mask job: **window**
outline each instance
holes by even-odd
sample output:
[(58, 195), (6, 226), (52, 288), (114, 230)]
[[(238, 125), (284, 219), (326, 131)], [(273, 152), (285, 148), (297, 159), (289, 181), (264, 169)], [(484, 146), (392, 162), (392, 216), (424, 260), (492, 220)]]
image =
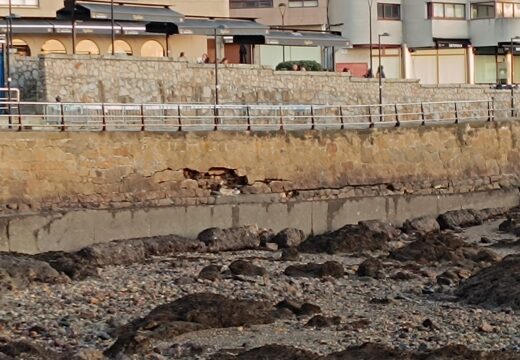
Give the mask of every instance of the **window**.
[(465, 4), (443, 3), (432, 3), (427, 3), (428, 9), (428, 18), (430, 19), (434, 18), (447, 19), (466, 19), (466, 9)]
[[(11, 3), (13, 7), (38, 7), (39, 5), (39, 0), (11, 0)], [(9, 4), (9, 0), (0, 0), (0, 6), (3, 7), (7, 7)]]
[(289, 0), (289, 7), (293, 8), (298, 7), (318, 7), (318, 0)]
[(378, 19), (383, 20), (400, 20), (400, 4), (378, 3), (377, 7), (378, 15)]
[(477, 3), (471, 5), (471, 18), (474, 19), (485, 19), (494, 18), (495, 16), (495, 7), (494, 3), (485, 4)]
[(273, 6), (273, 0), (230, 0), (229, 4), (231, 9), (256, 8), (272, 8)]
[(496, 17), (505, 18), (520, 18), (520, 4), (516, 3), (508, 2), (497, 2), (496, 5)]

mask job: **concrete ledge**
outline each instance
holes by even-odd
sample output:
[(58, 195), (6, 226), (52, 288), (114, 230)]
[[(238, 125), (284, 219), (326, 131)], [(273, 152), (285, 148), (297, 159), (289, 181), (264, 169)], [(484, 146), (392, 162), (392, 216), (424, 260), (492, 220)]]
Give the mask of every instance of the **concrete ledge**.
[(13, 251), (31, 254), (48, 251), (73, 251), (92, 244), (124, 239), (174, 234), (193, 238), (202, 230), (209, 227), (227, 227), (254, 224), (277, 231), (287, 227), (297, 227), (308, 233), (321, 233), (337, 229), (347, 224), (370, 219), (383, 219), (396, 223), (400, 223), (409, 218), (427, 215), (436, 215), (450, 210), (466, 208), (478, 209), (516, 206), (520, 204), (520, 192), (516, 190), (494, 190), (492, 191), (445, 195), (401, 196), (352, 198), (316, 201), (266, 202), (264, 197), (249, 196), (250, 202), (233, 202), (210, 206), (179, 206), (138, 209), (72, 211), (64, 213), (42, 214), (22, 216), (7, 216), (0, 218), (0, 251)]

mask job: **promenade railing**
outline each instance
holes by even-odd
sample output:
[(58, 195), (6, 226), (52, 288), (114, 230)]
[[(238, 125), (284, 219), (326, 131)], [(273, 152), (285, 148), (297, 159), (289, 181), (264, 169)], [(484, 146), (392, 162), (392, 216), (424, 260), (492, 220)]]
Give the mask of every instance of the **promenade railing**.
[(517, 111), (511, 108), (510, 101), (498, 102), (493, 98), (477, 100), (458, 100), (454, 101), (359, 105), (223, 105), (201, 104), (156, 104), (36, 102), (0, 101), (0, 130), (7, 131), (192, 131), (261, 131), (370, 128), (448, 124), (514, 119)]

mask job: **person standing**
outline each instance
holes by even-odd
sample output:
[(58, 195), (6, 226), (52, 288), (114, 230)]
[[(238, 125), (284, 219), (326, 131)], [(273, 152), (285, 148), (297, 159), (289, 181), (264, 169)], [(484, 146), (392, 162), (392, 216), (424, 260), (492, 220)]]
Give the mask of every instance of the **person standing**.
[(188, 58), (186, 57), (184, 52), (180, 52), (178, 59), (178, 61), (183, 62), (188, 62)]

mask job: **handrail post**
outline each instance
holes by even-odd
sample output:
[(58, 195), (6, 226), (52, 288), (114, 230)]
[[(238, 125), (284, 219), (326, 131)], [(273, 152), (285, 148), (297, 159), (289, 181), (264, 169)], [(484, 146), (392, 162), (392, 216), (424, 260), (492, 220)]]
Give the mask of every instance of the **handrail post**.
[(178, 128), (178, 131), (182, 131), (182, 122), (181, 107), (179, 103), (177, 106)]
[(458, 104), (455, 100), (454, 104), (455, 116), (455, 124), (458, 124), (459, 122)]
[(496, 106), (495, 102), (495, 98), (493, 95), (492, 99), (491, 114), (491, 118), (493, 122), (495, 119), (495, 111), (496, 107), (494, 106)]
[(421, 102), (421, 118), (422, 122), (421, 125), (425, 125), (425, 115), (424, 104), (425, 103)]
[(311, 113), (311, 130), (314, 130), (315, 129), (315, 125), (314, 108), (312, 104), (310, 109)]
[(396, 102), (394, 105), (395, 116), (396, 124), (395, 126), (398, 127), (400, 126), (400, 122), (398, 110), (398, 106)]
[(251, 125), (250, 112), (250, 108), (247, 104), (246, 109), (246, 115), (247, 127), (247, 131), (251, 131)]
[(515, 110), (514, 93), (514, 84), (511, 84), (511, 117), (512, 119), (515, 115)]
[(341, 105), (339, 108), (340, 118), (341, 126), (341, 130), (344, 130), (345, 127), (344, 126), (343, 108)]
[(101, 131), (106, 131), (106, 112), (105, 105), (103, 102), (101, 106), (102, 116), (102, 127)]
[(491, 110), (491, 100), (488, 99), (487, 104), (487, 113), (488, 117), (487, 120), (489, 123), (492, 119)]
[(216, 103), (214, 106), (214, 129), (212, 130), (216, 131), (218, 130), (218, 126), (219, 120), (218, 115), (219, 117), (219, 113)]
[(283, 111), (283, 107), (281, 104), (279, 108), (280, 124), (280, 128), (278, 129), (283, 130), (284, 130), (284, 126), (283, 115), (284, 117)]
[(19, 97), (18, 99), (18, 106), (17, 104), (18, 110), (18, 121), (19, 125), (18, 127), (18, 131), (22, 131), (22, 116), (21, 111)]
[(372, 119), (371, 105), (368, 105), (369, 121), (369, 128), (373, 128), (374, 126), (373, 117)]
[(60, 102), (60, 112), (61, 120), (60, 122), (61, 126), (61, 130), (62, 132), (65, 131), (65, 120), (64, 111), (64, 107), (63, 103)]
[(144, 109), (144, 105), (142, 104), (140, 104), (140, 111), (141, 127), (140, 131), (145, 131), (145, 124)]

